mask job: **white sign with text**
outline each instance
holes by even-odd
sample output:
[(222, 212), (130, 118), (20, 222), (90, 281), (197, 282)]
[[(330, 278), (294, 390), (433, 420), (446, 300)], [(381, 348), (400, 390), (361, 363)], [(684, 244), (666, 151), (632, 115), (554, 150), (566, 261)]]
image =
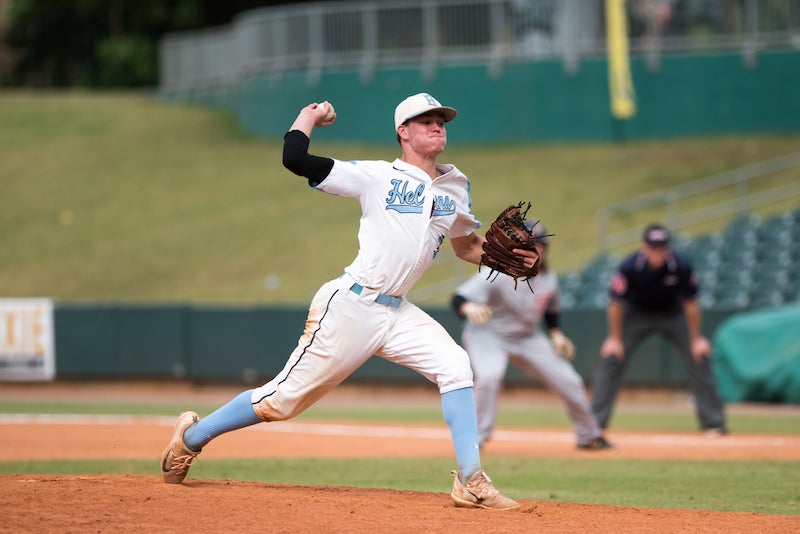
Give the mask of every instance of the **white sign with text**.
[(0, 299), (0, 380), (52, 380), (55, 375), (55, 360), (53, 302), (49, 299)]

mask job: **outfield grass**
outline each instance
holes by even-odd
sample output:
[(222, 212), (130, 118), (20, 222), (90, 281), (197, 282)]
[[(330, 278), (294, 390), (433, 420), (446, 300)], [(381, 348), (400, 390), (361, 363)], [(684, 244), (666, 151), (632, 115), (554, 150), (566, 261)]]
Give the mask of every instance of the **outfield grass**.
[[(136, 93), (35, 92), (4, 91), (0, 96), (1, 191), (0, 214), (0, 295), (7, 297), (49, 296), (64, 301), (171, 301), (249, 303), (306, 302), (320, 283), (338, 275), (357, 253), (358, 203), (314, 192), (281, 166), (281, 139), (256, 139), (240, 132), (230, 116), (218, 110), (164, 103)], [(556, 235), (551, 262), (560, 272), (577, 268), (597, 254), (597, 212), (606, 204), (798, 150), (800, 136), (755, 135), (629, 143), (623, 148), (604, 143), (480, 146), (450, 145), (441, 160), (454, 162), (472, 179), (473, 211), (485, 223), (509, 203), (531, 199), (535, 213)], [(312, 143), (312, 152), (344, 159), (394, 159), (399, 147), (356, 144)], [(432, 271), (422, 282), (429, 283), (436, 274)]]

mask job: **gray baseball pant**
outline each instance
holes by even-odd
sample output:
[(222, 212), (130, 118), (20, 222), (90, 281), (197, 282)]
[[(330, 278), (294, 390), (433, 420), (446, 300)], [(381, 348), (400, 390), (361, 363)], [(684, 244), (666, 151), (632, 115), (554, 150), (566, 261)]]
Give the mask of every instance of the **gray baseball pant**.
[(571, 363), (556, 353), (548, 337), (538, 330), (534, 335), (518, 338), (512, 338), (498, 334), (487, 328), (473, 326), (464, 332), (463, 343), (469, 354), (473, 371), (474, 387), (478, 419), (479, 436), (481, 445), (491, 437), (494, 429), (498, 408), (498, 397), (503, 384), (508, 363), (512, 363), (526, 374), (554, 391), (565, 404), (579, 445), (587, 444), (602, 434), (592, 413), (584, 382)]
[(626, 357), (620, 361), (617, 357), (601, 358), (595, 369), (592, 384), (592, 410), (598, 422), (603, 429), (607, 428), (619, 390), (632, 355), (640, 344), (651, 335), (659, 334), (672, 343), (682, 357), (687, 373), (688, 384), (695, 398), (696, 412), (701, 429), (726, 428), (723, 405), (718, 394), (711, 366), (710, 358), (703, 358), (700, 363), (695, 362), (691, 352), (686, 318), (682, 310), (675, 313), (662, 313), (644, 312), (626, 304), (623, 319), (623, 340)]

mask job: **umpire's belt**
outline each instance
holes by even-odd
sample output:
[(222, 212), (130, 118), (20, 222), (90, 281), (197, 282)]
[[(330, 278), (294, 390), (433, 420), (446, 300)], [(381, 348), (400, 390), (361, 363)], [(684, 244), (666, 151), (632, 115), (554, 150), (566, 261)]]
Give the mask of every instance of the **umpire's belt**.
[[(379, 292), (375, 300), (376, 303), (394, 308), (398, 308), (403, 300), (403, 297), (400, 297), (388, 295)], [(355, 282), (349, 289), (360, 296), (363, 291), (365, 287)]]

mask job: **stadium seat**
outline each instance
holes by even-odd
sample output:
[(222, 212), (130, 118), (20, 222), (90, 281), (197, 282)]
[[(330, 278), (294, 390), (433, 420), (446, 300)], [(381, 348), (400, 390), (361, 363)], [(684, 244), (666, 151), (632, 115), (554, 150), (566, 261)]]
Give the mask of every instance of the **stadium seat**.
[(704, 305), (710, 305), (715, 297), (719, 292), (719, 281), (715, 274), (704, 273), (700, 273), (699, 276), (700, 279), (699, 286), (701, 297), (705, 296), (705, 300), (703, 300)]
[(756, 253), (756, 257), (759, 265), (767, 266), (776, 264), (781, 265), (790, 263), (792, 259), (792, 247), (782, 243), (777, 243), (762, 242)]
[(716, 304), (716, 300), (713, 295), (713, 294), (702, 290), (699, 301), (702, 308), (706, 309), (710, 309), (714, 308)]
[(712, 234), (706, 234), (698, 237), (693, 240), (693, 247), (700, 252), (708, 253), (714, 251), (718, 251), (724, 240), (720, 234), (714, 233)]
[(736, 265), (728, 264), (719, 272), (718, 283), (722, 289), (729, 288), (746, 288), (752, 283), (753, 275), (749, 269), (739, 269)]
[(725, 236), (730, 235), (739, 235), (756, 230), (761, 225), (761, 218), (756, 214), (744, 214), (738, 216), (728, 223), (723, 233)]
[(604, 290), (607, 288), (613, 274), (613, 270), (605, 268), (594, 270), (590, 268), (583, 271), (581, 279), (581, 287), (590, 289), (595, 288), (603, 288)]
[(784, 290), (789, 280), (788, 272), (785, 270), (776, 270), (778, 271), (760, 273), (758, 277), (754, 278), (752, 283), (749, 288), (749, 297), (751, 302), (751, 306), (756, 307), (773, 306), (783, 304), (784, 300)]
[(614, 271), (621, 260), (616, 254), (600, 254), (584, 267), (581, 274), (581, 290), (580, 294), (576, 299), (575, 306), (586, 309), (592, 309), (603, 308), (607, 305), (608, 299), (607, 293), (609, 284)]
[(583, 309), (594, 309), (605, 308), (608, 302), (607, 289), (607, 284), (600, 285), (586, 285), (582, 287), (579, 293), (575, 295), (573, 307)]
[(559, 290), (560, 302), (562, 309), (568, 309), (574, 307), (581, 290), (581, 276), (579, 272), (573, 271), (559, 276)]
[(716, 272), (720, 266), (721, 260), (720, 256), (723, 240), (719, 234), (706, 234), (695, 238), (691, 245), (682, 250), (690, 259), (695, 269), (699, 272), (709, 271)]
[(800, 278), (795, 274), (791, 281), (785, 286), (783, 295), (786, 302), (800, 302)]
[(719, 253), (714, 252), (703, 255), (699, 255), (692, 259), (693, 266), (698, 273), (702, 275), (704, 273), (711, 275), (716, 276), (722, 265), (722, 262)]
[(749, 295), (745, 292), (735, 292), (731, 291), (724, 294), (715, 300), (715, 308), (720, 309), (737, 309), (746, 308), (750, 303)]
[(687, 254), (691, 256), (691, 252), (689, 251), (693, 249), (693, 243), (691, 237), (684, 233), (676, 234), (672, 239), (672, 247)]
[(739, 271), (749, 271), (753, 269), (757, 263), (758, 257), (754, 248), (747, 248), (745, 245), (738, 248), (734, 247), (727, 249), (721, 253), (719, 270), (724, 271), (730, 268)]
[(779, 290), (774, 289), (766, 292), (760, 292), (757, 294), (750, 297), (750, 308), (762, 308), (779, 306), (785, 304), (783, 293)]
[(793, 237), (793, 233), (791, 229), (787, 228), (774, 228), (767, 232), (760, 233), (757, 239), (758, 250), (763, 250), (767, 248), (784, 247), (789, 247), (792, 245)]
[(559, 276), (559, 287), (562, 292), (568, 292), (573, 293), (580, 288), (581, 284), (581, 276), (579, 272), (573, 271)]
[(577, 300), (574, 293), (565, 293), (561, 292), (559, 298), (560, 306), (562, 310), (568, 310), (574, 308)]
[(790, 212), (781, 212), (781, 213), (771, 216), (763, 221), (763, 222), (759, 229), (759, 233), (763, 234), (785, 230), (791, 231), (795, 224), (794, 219)]

